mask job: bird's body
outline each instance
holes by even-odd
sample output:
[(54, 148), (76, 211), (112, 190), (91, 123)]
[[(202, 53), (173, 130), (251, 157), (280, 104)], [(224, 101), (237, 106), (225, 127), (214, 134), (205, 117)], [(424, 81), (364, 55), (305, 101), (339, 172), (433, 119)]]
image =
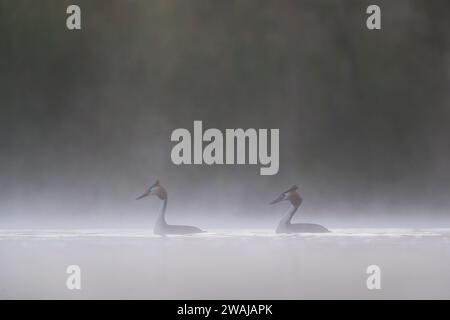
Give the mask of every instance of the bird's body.
[(287, 212), (278, 225), (276, 229), (276, 233), (326, 233), (330, 231), (322, 226), (317, 224), (307, 223), (291, 223), (292, 218), (297, 210), (297, 207), (291, 206), (290, 210)]
[(181, 235), (190, 234), (201, 233), (206, 232), (198, 228), (193, 226), (177, 225), (171, 225), (167, 224), (163, 225), (164, 224), (158, 225), (157, 223), (154, 228), (154, 233), (158, 235)]
[(136, 199), (141, 199), (145, 197), (150, 195), (154, 195), (158, 197), (162, 202), (159, 216), (158, 217), (153, 229), (154, 233), (162, 236), (167, 235), (181, 235), (199, 233), (206, 232), (196, 227), (181, 225), (171, 225), (166, 222), (166, 217), (165, 217), (168, 200), (167, 191), (159, 184), (159, 180), (155, 184), (150, 187), (146, 193)]
[(283, 193), (276, 199), (269, 204), (274, 204), (284, 200), (291, 202), (291, 207), (281, 220), (276, 229), (276, 233), (326, 233), (331, 232), (326, 228), (318, 224), (304, 223), (296, 223), (292, 224), (291, 221), (298, 208), (301, 204), (303, 200), (302, 199), (297, 191), (297, 186), (293, 186), (293, 187)]

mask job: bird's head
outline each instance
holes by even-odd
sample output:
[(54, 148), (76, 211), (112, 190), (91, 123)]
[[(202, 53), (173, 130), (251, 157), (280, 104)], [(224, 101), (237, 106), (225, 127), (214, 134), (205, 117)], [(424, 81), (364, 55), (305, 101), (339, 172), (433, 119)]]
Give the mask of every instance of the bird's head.
[(163, 200), (167, 199), (167, 194), (166, 190), (162, 187), (158, 179), (154, 184), (150, 186), (146, 192), (137, 198), (135, 199), (138, 200), (139, 200), (148, 196), (154, 195)]
[(271, 205), (275, 204), (282, 201), (289, 201), (293, 206), (297, 207), (301, 205), (302, 200), (297, 190), (298, 189), (297, 185), (294, 185), (294, 186), (284, 192), (277, 198), (269, 203)]

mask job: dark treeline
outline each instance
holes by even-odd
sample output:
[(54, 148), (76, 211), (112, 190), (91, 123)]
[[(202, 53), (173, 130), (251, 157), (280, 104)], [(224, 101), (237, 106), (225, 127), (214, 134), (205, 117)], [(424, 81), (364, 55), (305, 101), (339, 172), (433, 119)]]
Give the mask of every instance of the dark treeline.
[[(82, 11), (82, 31), (68, 31), (65, 26), (66, 7), (74, 1), (16, 1), (0, 0), (0, 199), (12, 209), (25, 201), (22, 195), (47, 196), (67, 194), (91, 206), (107, 203), (110, 198), (125, 198), (157, 177), (170, 182), (181, 198), (191, 195), (181, 192), (190, 186), (215, 203), (227, 203), (232, 195), (238, 202), (260, 191), (270, 195), (272, 188), (284, 188), (297, 181), (308, 192), (315, 206), (333, 207), (338, 201), (352, 206), (416, 204), (425, 207), (446, 208), (450, 203), (449, 138), (450, 2), (443, 0), (416, 0), (376, 1), (382, 11), (382, 31), (366, 30), (366, 9), (370, 1), (345, 0), (269, 1), (151, 0), (77, 1)], [(274, 177), (260, 177), (256, 167), (175, 167), (170, 160), (170, 132), (179, 127), (191, 128), (194, 120), (202, 120), (206, 127), (229, 128), (280, 128), (280, 173)]]

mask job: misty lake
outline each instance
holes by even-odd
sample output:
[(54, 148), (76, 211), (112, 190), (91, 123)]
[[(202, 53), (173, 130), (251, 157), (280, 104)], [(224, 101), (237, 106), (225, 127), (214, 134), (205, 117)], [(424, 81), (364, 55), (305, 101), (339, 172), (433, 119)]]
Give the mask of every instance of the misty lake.
[[(52, 298), (73, 299), (97, 298), (102, 299), (348, 299), (352, 298), (363, 299), (450, 299), (450, 229), (333, 229), (331, 234), (276, 235), (272, 230), (216, 230), (200, 235), (162, 237), (153, 235), (151, 231), (140, 229), (103, 229), (55, 230), (0, 230), (0, 299), (48, 299)], [(378, 265), (381, 270), (381, 290), (368, 290), (366, 286), (367, 275), (366, 270), (369, 265)], [(66, 285), (68, 265), (78, 265), (81, 269), (81, 290), (67, 290)]]

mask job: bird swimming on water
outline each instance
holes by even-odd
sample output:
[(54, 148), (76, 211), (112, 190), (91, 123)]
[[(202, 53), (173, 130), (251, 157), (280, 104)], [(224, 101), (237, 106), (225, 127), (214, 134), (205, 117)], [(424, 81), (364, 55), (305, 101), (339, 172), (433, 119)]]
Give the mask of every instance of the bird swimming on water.
[(144, 198), (148, 196), (153, 195), (157, 196), (161, 200), (162, 200), (160, 212), (154, 227), (154, 233), (160, 235), (169, 235), (167, 234), (179, 235), (199, 233), (206, 232), (196, 227), (180, 225), (171, 225), (167, 224), (165, 217), (168, 199), (167, 191), (162, 187), (158, 179), (147, 191), (136, 199), (137, 200)]
[(271, 202), (270, 201), (270, 205), (283, 201), (289, 201), (291, 204), (291, 208), (289, 209), (281, 220), (276, 229), (276, 233), (326, 233), (331, 231), (322, 226), (317, 224), (303, 223), (298, 223), (292, 224), (291, 221), (294, 215), (301, 204), (303, 200), (297, 191), (298, 187), (295, 185), (284, 192), (276, 199)]

